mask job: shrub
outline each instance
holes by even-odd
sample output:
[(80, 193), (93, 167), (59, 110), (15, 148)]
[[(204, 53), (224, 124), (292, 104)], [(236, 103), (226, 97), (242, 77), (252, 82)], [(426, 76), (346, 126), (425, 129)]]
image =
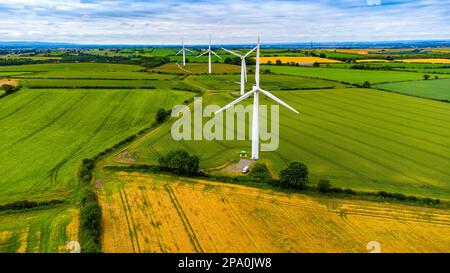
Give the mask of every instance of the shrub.
[(162, 108), (160, 109), (159, 109), (156, 115), (155, 119), (156, 123), (162, 123), (171, 113), (171, 111), (170, 110), (166, 110)]
[(430, 75), (426, 74), (422, 76), (424, 77), (423, 78), (424, 80), (428, 80), (430, 77)]
[(96, 195), (92, 191), (88, 190), (84, 193), (82, 200), (82, 205), (80, 209), (80, 214), (79, 237), (82, 252), (95, 253), (101, 252), (101, 242), (102, 222), (101, 224), (102, 215), (101, 208), (98, 202)]
[(282, 170), (280, 173), (280, 186), (288, 188), (303, 189), (305, 189), (308, 182), (308, 170), (307, 166), (300, 162), (296, 161), (297, 162), (291, 162), (286, 169)]
[(258, 163), (254, 165), (250, 172), (250, 176), (258, 180), (258, 182), (263, 182), (271, 180), (271, 177), (269, 172), (265, 164), (261, 163)]
[(370, 88), (371, 86), (370, 82), (369, 81), (365, 81), (362, 86), (362, 87), (366, 88)]
[(323, 179), (321, 179), (318, 183), (318, 188), (319, 192), (324, 193), (325, 193), (329, 192), (331, 188), (331, 184), (329, 180)]
[(162, 170), (166, 170), (174, 173), (180, 175), (187, 175), (189, 176), (197, 174), (199, 169), (199, 161), (198, 157), (194, 155), (192, 156), (187, 152), (183, 150), (176, 150), (170, 152), (164, 156), (163, 156), (158, 159), (159, 165)]

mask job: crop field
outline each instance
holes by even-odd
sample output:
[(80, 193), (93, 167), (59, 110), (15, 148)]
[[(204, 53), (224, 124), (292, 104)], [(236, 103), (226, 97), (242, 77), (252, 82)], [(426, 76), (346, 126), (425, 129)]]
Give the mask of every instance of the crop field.
[[(447, 171), (450, 167), (450, 108), (449, 104), (386, 92), (363, 89), (348, 88), (340, 90), (283, 91), (273, 93), (300, 111), (301, 115), (296, 115), (285, 109), (280, 108), (281, 115), (279, 148), (276, 152), (262, 152), (262, 160), (267, 162), (276, 175), (289, 161), (298, 160), (305, 163), (310, 171), (310, 180), (314, 183), (323, 178), (331, 180), (334, 185), (358, 190), (371, 191), (382, 190), (420, 196), (430, 196), (442, 199), (450, 199), (450, 175)], [(159, 156), (172, 149), (181, 148), (200, 156), (201, 167), (206, 169), (220, 166), (236, 158), (242, 149), (250, 150), (250, 141), (174, 141), (170, 134), (171, 123), (167, 124), (126, 148), (134, 162), (154, 164)], [(224, 92), (202, 97), (204, 104), (214, 104), (222, 106), (233, 100), (233, 96)], [(118, 152), (114, 161), (122, 162), (122, 156)], [(263, 104), (271, 103), (262, 98)], [(252, 103), (247, 99), (246, 104)]]
[[(262, 69), (267, 69), (276, 74), (294, 75), (326, 79), (335, 81), (351, 83), (352, 84), (361, 84), (366, 81), (368, 81), (373, 84), (378, 83), (406, 81), (422, 80), (425, 73), (408, 72), (398, 71), (380, 71), (366, 70), (352, 69), (330, 68), (319, 68), (301, 67), (279, 66), (262, 66)], [(440, 77), (448, 78), (450, 75), (443, 75)]]
[(283, 63), (334, 63), (338, 63), (341, 61), (338, 61), (330, 59), (317, 57), (289, 57), (282, 56), (278, 57), (261, 57), (261, 63), (264, 64), (270, 63), (275, 64), (277, 60), (281, 61)]
[(8, 132), (0, 139), (0, 157), (4, 159), (0, 163), (0, 179), (2, 183), (0, 190), (0, 203), (28, 198), (47, 198), (55, 196), (65, 196), (77, 188), (77, 171), (82, 159), (96, 154), (145, 127), (149, 127), (154, 118), (156, 111), (162, 107), (170, 108), (172, 104), (182, 101), (192, 96), (192, 93), (177, 91), (172, 92), (152, 90), (94, 90), (34, 89), (32, 90), (23, 90), (0, 100), (0, 127)]
[[(171, 63), (165, 64), (154, 69), (151, 71), (167, 73), (198, 74), (204, 74), (208, 73), (208, 63), (187, 63), (185, 67), (180, 66), (173, 62)], [(212, 73), (220, 73), (218, 74), (227, 73), (240, 73), (241, 68), (237, 65), (233, 65), (218, 63), (212, 63)], [(179, 68), (182, 67), (183, 69)]]
[(439, 59), (435, 58), (437, 59), (401, 59), (397, 60), (400, 62), (415, 63), (428, 63), (445, 64), (450, 64), (450, 59)]
[[(168, 77), (164, 75), (157, 75), (152, 73), (140, 72), (143, 68), (143, 67), (132, 65), (98, 64), (91, 63), (73, 63), (69, 64), (43, 64), (14, 66), (0, 66), (0, 73), (5, 73), (6, 76), (25, 74), (25, 78), (48, 78), (71, 79), (75, 78), (88, 79), (163, 79)], [(34, 72), (32, 73), (24, 73), (26, 72)]]
[(370, 52), (366, 49), (330, 49), (332, 50), (327, 50), (325, 51), (333, 52), (346, 53), (353, 54), (364, 55), (368, 55), (369, 53)]
[[(275, 90), (311, 89), (326, 88), (330, 89), (335, 88), (345, 88), (348, 86), (343, 84), (325, 80), (294, 76), (276, 75), (267, 74), (262, 78), (261, 82), (265, 87), (266, 89)], [(186, 82), (210, 90), (240, 90), (240, 75), (200, 75), (198, 76), (193, 76), (186, 78)], [(249, 89), (254, 85), (254, 78), (252, 75), (248, 75), (248, 81), (245, 86)]]
[(383, 252), (446, 252), (450, 243), (450, 214), (447, 210), (431, 209), (389, 204), (315, 197), (297, 194), (288, 194), (250, 187), (161, 175), (145, 175), (137, 173), (103, 173), (97, 175), (104, 183), (97, 189), (102, 209), (104, 230), (103, 241), (103, 251), (108, 252), (369, 252), (366, 248), (369, 241), (377, 241), (381, 243)]
[(378, 88), (405, 94), (421, 97), (442, 100), (450, 100), (450, 79), (442, 79), (440, 80), (416, 81), (393, 83), (381, 84), (375, 86)]
[(68, 252), (66, 248), (67, 243), (71, 241), (77, 241), (78, 235), (78, 210), (66, 206), (49, 209), (6, 214), (0, 214), (0, 253), (11, 252), (17, 252), (21, 253), (28, 252), (34, 253), (53, 252)]

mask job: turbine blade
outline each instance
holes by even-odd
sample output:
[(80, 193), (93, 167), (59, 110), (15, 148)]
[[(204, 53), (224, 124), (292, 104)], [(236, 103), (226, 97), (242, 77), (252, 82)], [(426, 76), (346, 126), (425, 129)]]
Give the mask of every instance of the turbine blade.
[(260, 93), (261, 92), (268, 97), (275, 101), (281, 105), (298, 114), (299, 114), (299, 112), (289, 105), (269, 92), (265, 90), (259, 88)]
[(208, 53), (210, 51), (208, 50), (205, 51), (196, 57), (199, 57), (204, 55)]
[(218, 57), (218, 58), (223, 59), (213, 51), (211, 51), (211, 53)]
[(192, 50), (185, 48), (185, 50), (189, 52), (194, 53)]
[(253, 90), (245, 94), (228, 104), (217, 111), (214, 113), (217, 114), (225, 110), (238, 103), (251, 96), (257, 89), (253, 89)]
[(181, 49), (178, 53), (177, 52), (175, 56), (180, 55), (178, 54), (182, 53), (183, 49)]
[(238, 57), (242, 58), (243, 57), (239, 54), (224, 48), (222, 48), (223, 50), (237, 57)]
[(257, 49), (257, 47), (254, 48), (249, 51), (249, 52), (244, 55), (244, 59), (245, 58), (247, 57)]

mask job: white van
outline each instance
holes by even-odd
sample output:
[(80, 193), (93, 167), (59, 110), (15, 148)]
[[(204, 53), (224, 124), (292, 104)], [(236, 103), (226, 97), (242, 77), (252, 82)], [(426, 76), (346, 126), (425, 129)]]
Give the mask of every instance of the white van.
[(245, 174), (249, 172), (249, 166), (245, 166), (242, 170), (242, 174), (243, 173)]

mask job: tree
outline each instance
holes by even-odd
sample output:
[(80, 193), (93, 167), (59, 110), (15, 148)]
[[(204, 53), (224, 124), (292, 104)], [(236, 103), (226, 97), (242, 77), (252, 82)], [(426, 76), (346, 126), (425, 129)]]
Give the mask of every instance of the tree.
[(313, 67), (320, 67), (320, 63), (316, 62), (314, 62), (313, 65)]
[(294, 162), (289, 163), (288, 167), (280, 172), (280, 186), (288, 188), (305, 189), (308, 182), (308, 170), (307, 166), (300, 162), (296, 161)]
[(428, 80), (430, 77), (430, 75), (426, 74), (422, 76), (424, 77), (423, 78), (424, 80)]
[(370, 88), (371, 86), (370, 82), (369, 81), (365, 81), (362, 86), (362, 87), (366, 88)]
[(156, 115), (155, 120), (158, 123), (160, 123), (164, 121), (170, 113), (170, 111), (166, 111), (166, 110), (162, 108), (160, 109), (159, 109)]
[(326, 54), (324, 53), (320, 53), (320, 55), (318, 55), (322, 58), (326, 58)]
[(329, 192), (331, 188), (331, 184), (329, 180), (323, 179), (321, 179), (318, 184), (318, 188), (319, 192), (324, 193)]
[(278, 59), (276, 61), (276, 65), (282, 65), (282, 61)]
[(159, 158), (159, 165), (161, 169), (169, 171), (179, 175), (197, 175), (199, 168), (199, 161), (198, 157), (194, 155), (192, 156), (187, 152), (183, 150), (176, 150), (168, 153), (166, 155)]

